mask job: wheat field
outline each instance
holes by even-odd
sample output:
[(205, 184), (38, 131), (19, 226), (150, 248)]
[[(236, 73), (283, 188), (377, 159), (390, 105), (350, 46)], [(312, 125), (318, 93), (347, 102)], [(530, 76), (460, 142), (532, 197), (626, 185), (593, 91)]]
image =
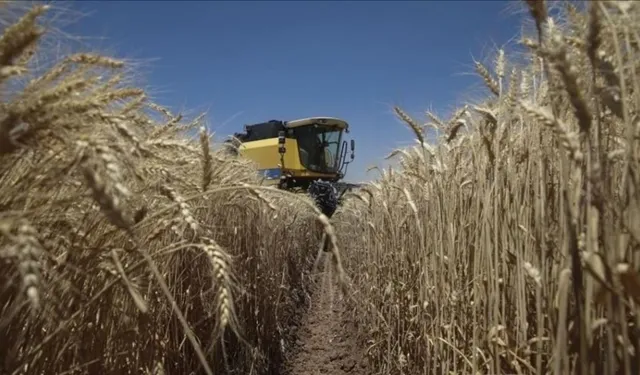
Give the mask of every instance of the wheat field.
[[(400, 167), (381, 171), (381, 178), (348, 195), (332, 220), (322, 215), (307, 196), (262, 187), (251, 162), (233, 158), (215, 148), (204, 115), (189, 119), (149, 100), (143, 89), (132, 86), (128, 62), (92, 52), (69, 54), (45, 69), (40, 66), (48, 6), (1, 2), (0, 75), (3, 96), (0, 123), (0, 338), (0, 374), (280, 374), (292, 355), (301, 314), (309, 307), (323, 238), (329, 238), (328, 267), (343, 298), (373, 374), (638, 374), (640, 370), (640, 274), (640, 150), (640, 59), (640, 4), (631, 1), (552, 4), (525, 0), (535, 31), (521, 40), (525, 59), (498, 51), (492, 65), (475, 62), (478, 77), (486, 86), (486, 98), (458, 110), (448, 121), (428, 112), (426, 125), (396, 108), (396, 114), (416, 136), (416, 146), (392, 153)], [(438, 140), (428, 141), (428, 130), (437, 130)]]

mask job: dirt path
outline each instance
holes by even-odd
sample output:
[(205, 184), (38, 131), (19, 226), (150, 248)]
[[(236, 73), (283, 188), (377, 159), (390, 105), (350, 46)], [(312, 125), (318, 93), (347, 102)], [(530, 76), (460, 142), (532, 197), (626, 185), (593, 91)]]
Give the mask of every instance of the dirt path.
[(288, 367), (288, 375), (314, 375), (319, 374), (342, 375), (368, 375), (366, 360), (361, 349), (356, 342), (356, 333), (344, 310), (344, 305), (339, 292), (335, 288), (335, 283), (330, 283), (328, 274), (319, 274), (318, 282), (314, 288), (311, 305), (298, 331), (297, 352)]

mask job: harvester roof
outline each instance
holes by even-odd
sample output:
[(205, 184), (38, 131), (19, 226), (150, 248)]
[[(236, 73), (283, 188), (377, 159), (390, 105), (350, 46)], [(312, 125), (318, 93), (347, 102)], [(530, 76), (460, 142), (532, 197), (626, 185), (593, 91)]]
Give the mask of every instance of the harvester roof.
[(237, 133), (234, 136), (244, 142), (254, 141), (263, 139), (274, 138), (278, 136), (279, 131), (289, 129), (293, 129), (306, 126), (310, 126), (315, 124), (324, 125), (341, 129), (348, 131), (348, 123), (345, 121), (337, 118), (329, 117), (313, 117), (287, 121), (271, 120), (266, 122), (249, 125), (245, 125), (245, 134)]
[(334, 126), (338, 127), (342, 129), (348, 129), (348, 123), (345, 121), (337, 118), (331, 117), (313, 117), (309, 118), (305, 118), (285, 122), (287, 128), (293, 128), (318, 124), (330, 126)]

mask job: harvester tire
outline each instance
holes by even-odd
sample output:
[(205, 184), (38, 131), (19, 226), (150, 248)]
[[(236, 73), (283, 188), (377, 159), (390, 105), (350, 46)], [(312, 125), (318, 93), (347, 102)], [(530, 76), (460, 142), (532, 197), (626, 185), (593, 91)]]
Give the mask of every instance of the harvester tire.
[(323, 214), (330, 218), (335, 212), (338, 206), (338, 193), (335, 187), (330, 182), (319, 180), (311, 182), (308, 190), (309, 194)]

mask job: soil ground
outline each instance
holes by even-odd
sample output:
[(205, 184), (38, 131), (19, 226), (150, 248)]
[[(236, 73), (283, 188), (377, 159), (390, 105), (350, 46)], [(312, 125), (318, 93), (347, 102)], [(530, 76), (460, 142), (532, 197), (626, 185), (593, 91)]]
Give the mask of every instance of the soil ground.
[[(357, 332), (346, 312), (343, 299), (335, 284), (328, 273), (321, 273), (316, 277), (317, 282), (312, 290), (311, 303), (305, 315), (297, 332), (296, 353), (287, 365), (287, 375), (316, 375), (320, 374), (341, 375), (370, 375), (363, 349), (357, 344)], [(325, 271), (331, 266), (325, 263)]]

